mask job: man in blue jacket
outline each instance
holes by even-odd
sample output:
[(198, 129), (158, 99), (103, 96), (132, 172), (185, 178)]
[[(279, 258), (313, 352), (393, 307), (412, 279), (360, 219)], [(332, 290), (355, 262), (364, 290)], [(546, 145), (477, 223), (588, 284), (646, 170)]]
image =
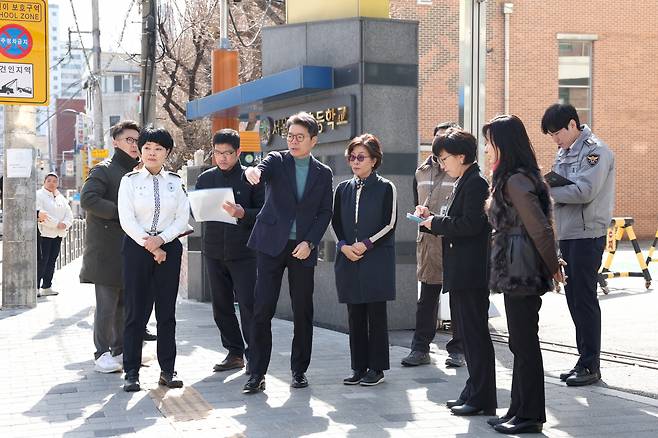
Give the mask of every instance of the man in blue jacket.
[(598, 273), (605, 244), (605, 236), (612, 217), (615, 188), (615, 160), (613, 152), (595, 135), (587, 125), (581, 125), (575, 108), (568, 104), (554, 104), (547, 109), (542, 119), (542, 132), (548, 134), (559, 147), (552, 170), (568, 180), (570, 184), (552, 187), (550, 193), (555, 205), (554, 211), (560, 250), (563, 258), (566, 262), (565, 271), (568, 280), (565, 286), (565, 293), (568, 305), (576, 330), (576, 343), (580, 357), (573, 369), (560, 375), (560, 379), (570, 386), (590, 385), (600, 380), (601, 314), (597, 296)]
[(265, 388), (265, 376), (270, 360), (272, 344), (271, 322), (276, 310), (284, 269), (288, 269), (289, 288), (293, 313), (294, 333), (291, 356), (292, 388), (301, 388), (309, 386), (305, 374), (310, 362), (312, 340), (314, 269), (317, 262), (317, 248), (332, 217), (332, 170), (312, 157), (311, 151), (318, 141), (318, 124), (310, 114), (302, 112), (290, 117), (286, 123), (288, 151), (271, 153), (256, 167), (248, 168), (245, 172), (246, 179), (252, 184), (266, 183), (266, 196), (264, 206), (258, 215), (247, 246), (256, 251), (258, 276), (256, 282), (253, 323), (250, 341), (251, 376), (243, 388), (243, 393), (255, 393)]

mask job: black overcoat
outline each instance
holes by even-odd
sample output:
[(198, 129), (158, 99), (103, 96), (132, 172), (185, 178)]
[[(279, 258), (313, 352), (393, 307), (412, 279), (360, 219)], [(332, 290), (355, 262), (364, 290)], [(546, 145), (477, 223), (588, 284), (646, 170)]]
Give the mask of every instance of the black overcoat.
[(110, 287), (123, 288), (122, 264), (121, 249), (125, 234), (119, 222), (117, 202), (119, 185), (123, 176), (134, 169), (138, 162), (122, 150), (117, 148), (112, 158), (98, 164), (90, 170), (89, 175), (82, 187), (80, 200), (81, 206), (86, 212), (86, 231), (80, 279), (81, 283), (92, 283)]
[[(443, 292), (457, 292), (462, 289), (488, 289), (490, 238), (491, 230), (485, 210), (485, 203), (489, 195), (489, 187), (487, 181), (480, 173), (479, 165), (473, 163), (458, 181), (448, 206), (446, 216), (434, 216), (431, 226), (431, 233), (443, 236)], [(421, 231), (427, 232), (426, 227), (421, 227)]]
[(368, 240), (373, 245), (365, 253), (363, 258), (355, 262), (349, 260), (338, 249), (335, 264), (335, 277), (339, 303), (355, 304), (388, 301), (394, 300), (396, 295), (395, 284), (395, 230), (397, 210), (396, 188), (390, 181), (373, 173), (366, 179), (360, 195), (358, 210), (358, 221), (355, 222), (356, 206), (356, 179), (351, 179), (340, 183), (335, 190), (332, 226), (339, 243), (344, 242), (349, 245), (354, 243)]

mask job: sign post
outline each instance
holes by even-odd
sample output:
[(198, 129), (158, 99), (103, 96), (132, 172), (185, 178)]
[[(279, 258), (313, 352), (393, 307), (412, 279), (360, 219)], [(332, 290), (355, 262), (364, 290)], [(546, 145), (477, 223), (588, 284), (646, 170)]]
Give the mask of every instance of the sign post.
[(46, 106), (49, 102), (48, 22), (47, 0), (0, 0), (0, 104), (22, 104)]

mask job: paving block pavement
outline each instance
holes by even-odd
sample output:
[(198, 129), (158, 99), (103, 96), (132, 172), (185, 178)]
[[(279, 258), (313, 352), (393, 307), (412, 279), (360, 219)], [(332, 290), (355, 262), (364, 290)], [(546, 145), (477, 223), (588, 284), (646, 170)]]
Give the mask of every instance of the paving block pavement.
[[(177, 371), (186, 384), (182, 389), (168, 390), (157, 385), (159, 370), (155, 356), (155, 343), (147, 343), (144, 351), (147, 365), (141, 372), (142, 391), (128, 394), (121, 391), (121, 374), (101, 374), (94, 372), (92, 331), (94, 302), (93, 286), (77, 283), (80, 262), (76, 261), (56, 273), (54, 287), (62, 292), (56, 297), (40, 298), (36, 309), (0, 310), (0, 373), (5, 377), (0, 395), (0, 437), (111, 437), (115, 436), (166, 437), (368, 437), (475, 437), (500, 436), (487, 425), (484, 417), (454, 417), (445, 406), (445, 401), (457, 396), (466, 378), (466, 369), (448, 369), (443, 366), (445, 351), (433, 350), (433, 365), (405, 369), (398, 364), (409, 350), (401, 346), (390, 346), (391, 370), (386, 372), (386, 382), (374, 387), (344, 386), (341, 379), (349, 373), (349, 349), (347, 334), (315, 328), (313, 357), (308, 374), (310, 386), (304, 389), (291, 389), (289, 368), (292, 327), (289, 321), (273, 320), (273, 354), (265, 393), (242, 395), (241, 389), (247, 378), (242, 371), (213, 373), (211, 367), (225, 357), (209, 304), (179, 299), (177, 311)], [(547, 419), (543, 435), (550, 437), (658, 436), (658, 400), (600, 386), (569, 388), (550, 375), (546, 377)], [(508, 352), (504, 346), (497, 346), (497, 383), (499, 390), (499, 414), (503, 414), (509, 402), (511, 375)], [(547, 363), (565, 359), (550, 351), (544, 356)]]

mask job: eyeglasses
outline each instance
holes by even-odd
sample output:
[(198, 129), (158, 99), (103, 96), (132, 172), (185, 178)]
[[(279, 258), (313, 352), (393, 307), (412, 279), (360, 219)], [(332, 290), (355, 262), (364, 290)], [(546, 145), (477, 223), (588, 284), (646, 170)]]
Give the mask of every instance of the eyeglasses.
[(296, 142), (301, 143), (306, 137), (306, 135), (304, 134), (288, 134), (287, 133), (286, 138), (288, 142), (293, 142), (291, 141), (296, 140)]
[(137, 144), (138, 140), (138, 139), (131, 137), (126, 137), (122, 139), (125, 141), (129, 144)]
[(446, 161), (448, 157), (453, 156), (452, 154), (449, 154), (443, 157), (437, 156), (438, 160), (444, 165), (446, 164)]
[(361, 154), (358, 155), (350, 154), (347, 158), (349, 162), (355, 162), (353, 161), (363, 162), (366, 158), (370, 158), (371, 157)]
[(217, 155), (225, 157), (229, 157), (235, 154), (235, 150), (225, 151), (221, 151), (214, 149), (213, 148), (213, 152), (216, 156)]

